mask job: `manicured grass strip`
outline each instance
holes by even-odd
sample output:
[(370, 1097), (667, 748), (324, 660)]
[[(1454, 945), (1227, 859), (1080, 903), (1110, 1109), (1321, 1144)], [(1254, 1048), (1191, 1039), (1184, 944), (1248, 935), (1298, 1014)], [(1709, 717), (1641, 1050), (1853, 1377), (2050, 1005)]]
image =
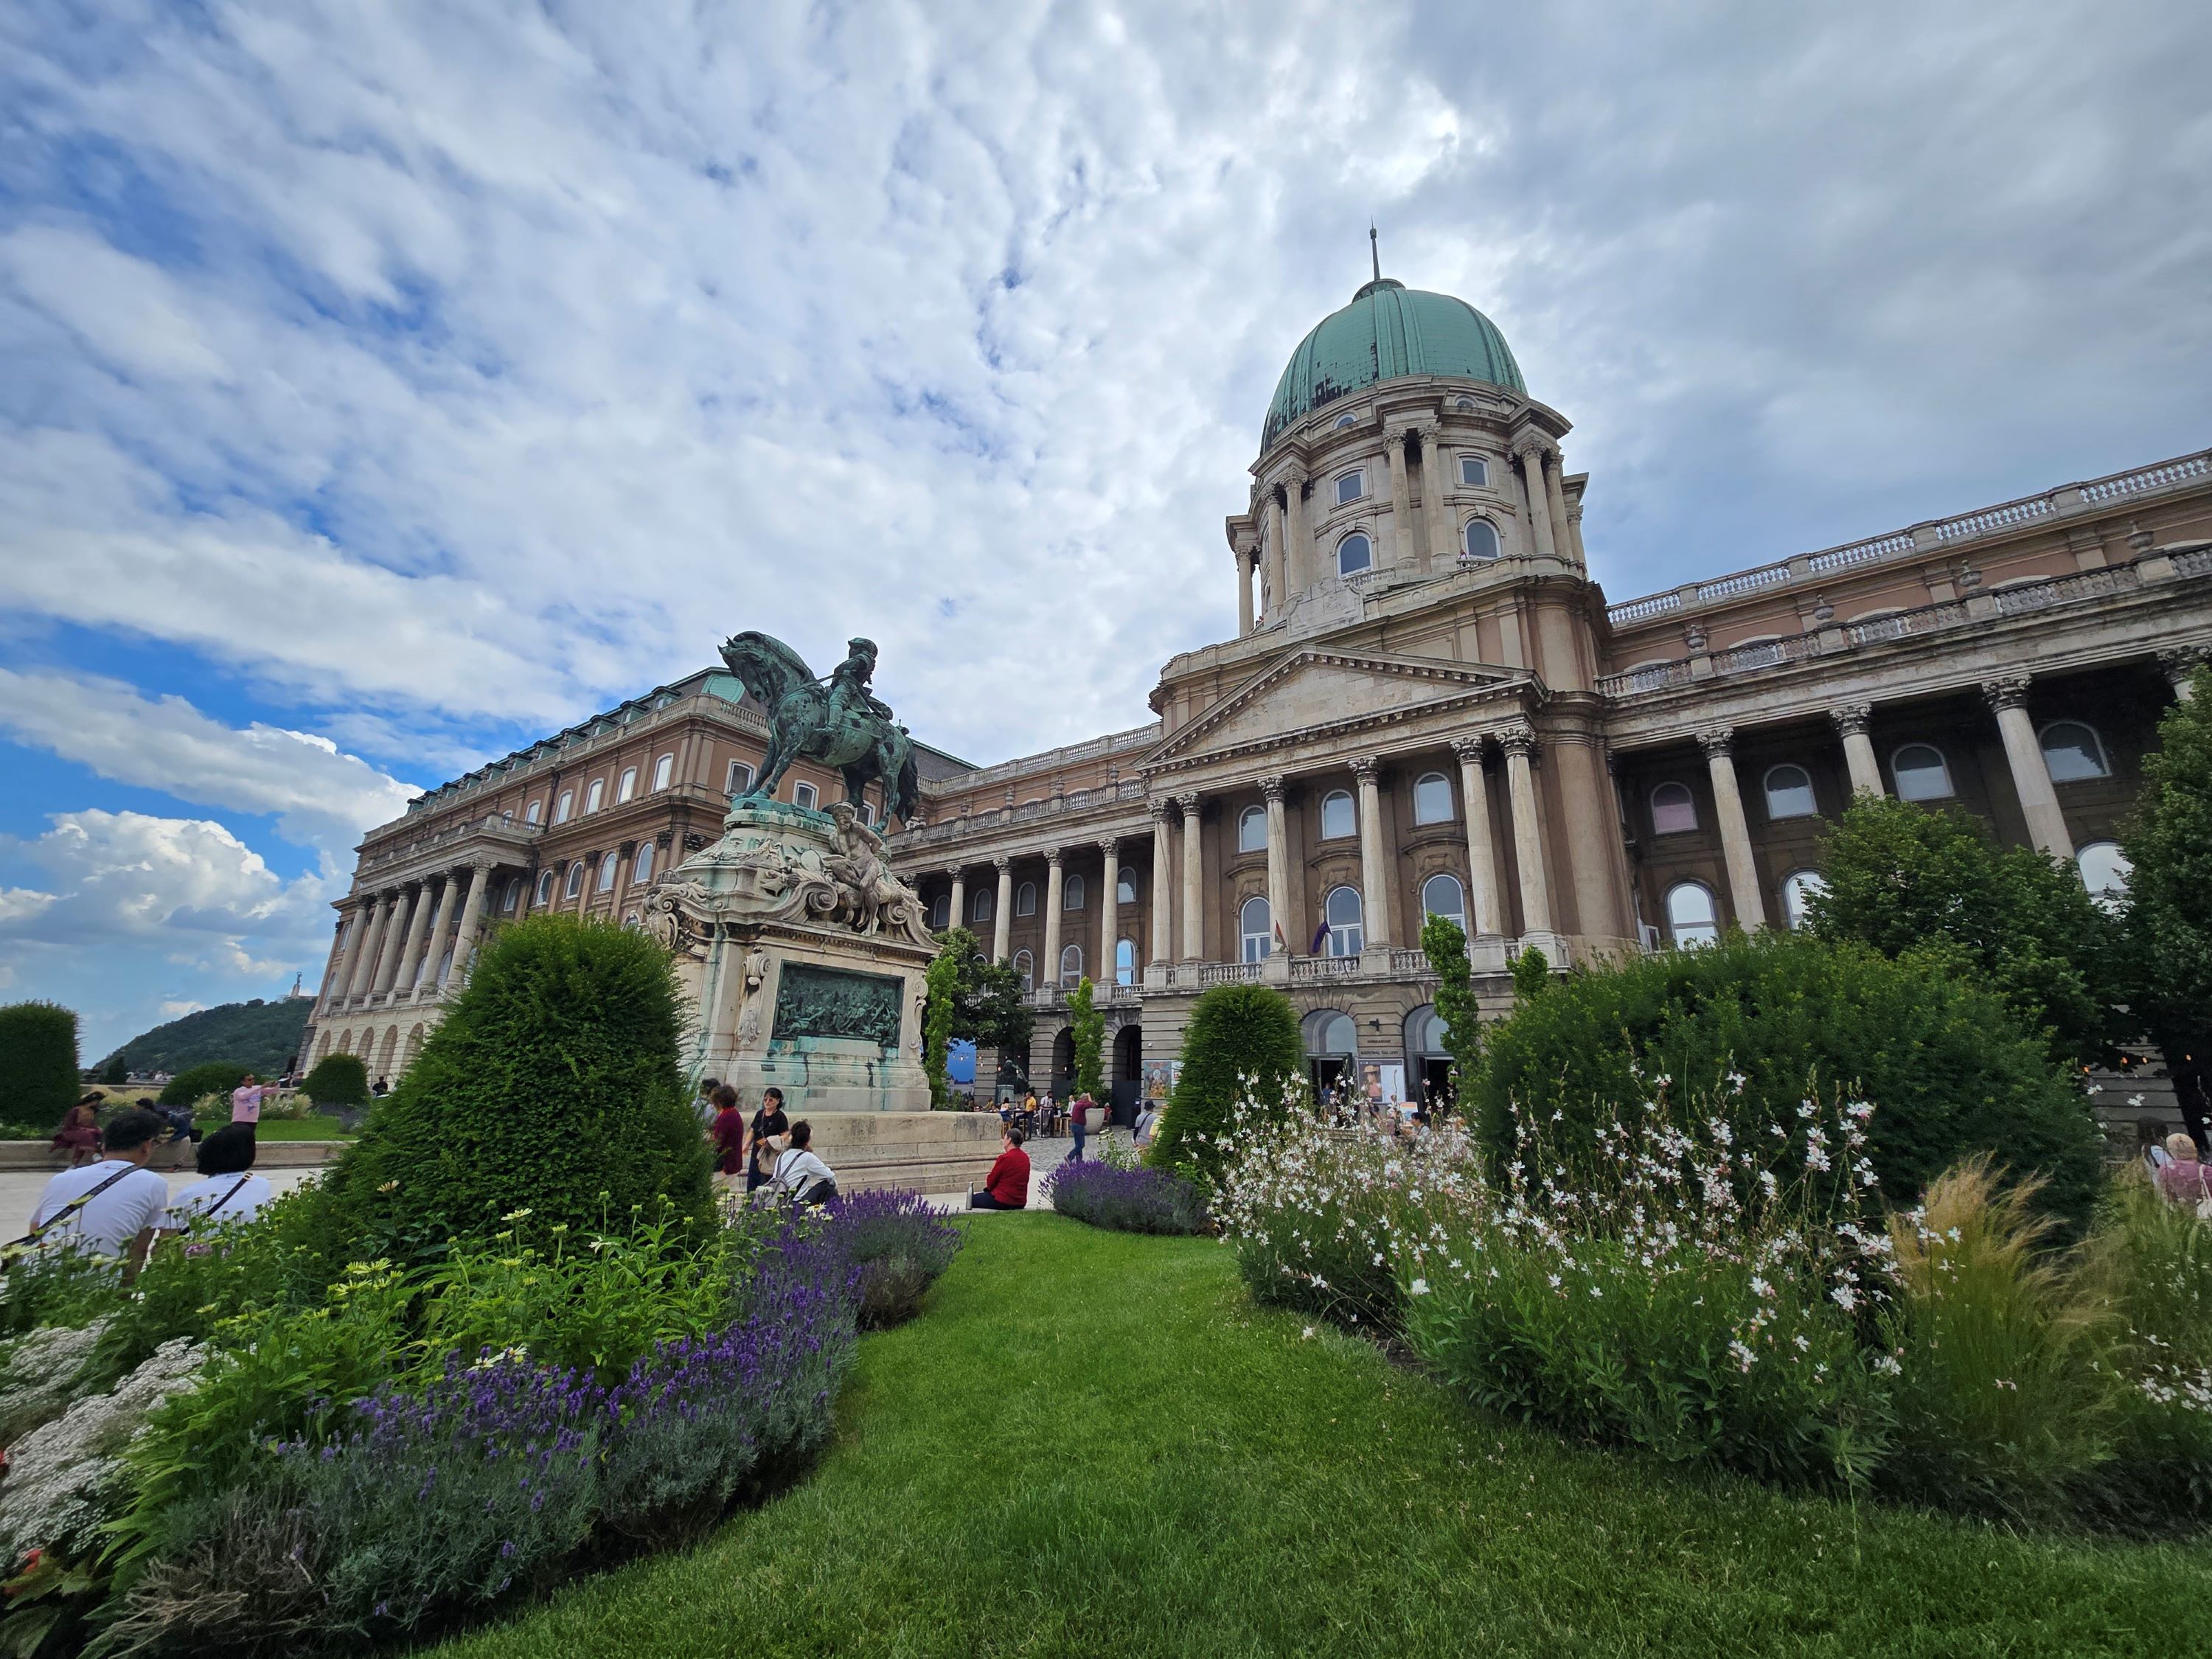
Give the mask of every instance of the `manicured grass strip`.
[[(339, 1117), (319, 1115), (302, 1119), (264, 1118), (257, 1124), (256, 1139), (261, 1141), (331, 1141), (350, 1140), (356, 1138), (356, 1132), (347, 1128)], [(198, 1120), (198, 1125), (204, 1132), (227, 1126), (228, 1118)]]
[(574, 1585), (554, 1601), (441, 1649), (455, 1659), (556, 1659), (557, 1656), (890, 1655), (1723, 1654), (1991, 1656), (2173, 1653), (2176, 1632), (2203, 1632), (2212, 1571), (2202, 1549), (2018, 1537), (1946, 1518), (1790, 1495), (1589, 1450), (1475, 1417), (1426, 1379), (1395, 1370), (1367, 1346), (1250, 1306), (1219, 1245), (1091, 1231), (1055, 1216), (988, 1217), (913, 1325), (865, 1341), (833, 1449), (809, 1482), (684, 1554), (647, 1560)]

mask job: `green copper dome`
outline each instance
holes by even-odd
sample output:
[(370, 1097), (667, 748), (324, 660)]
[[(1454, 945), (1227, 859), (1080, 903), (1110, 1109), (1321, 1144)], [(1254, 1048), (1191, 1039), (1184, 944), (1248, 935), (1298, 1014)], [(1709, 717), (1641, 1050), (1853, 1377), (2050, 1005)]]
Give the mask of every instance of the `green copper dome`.
[(1284, 430), (1317, 407), (1378, 382), (1410, 376), (1433, 375), (1474, 379), (1526, 396), (1522, 376), (1502, 334), (1486, 316), (1456, 297), (1406, 288), (1395, 279), (1379, 278), (1361, 287), (1349, 305), (1323, 319), (1301, 342), (1284, 372), (1268, 410), (1263, 433), (1263, 450)]

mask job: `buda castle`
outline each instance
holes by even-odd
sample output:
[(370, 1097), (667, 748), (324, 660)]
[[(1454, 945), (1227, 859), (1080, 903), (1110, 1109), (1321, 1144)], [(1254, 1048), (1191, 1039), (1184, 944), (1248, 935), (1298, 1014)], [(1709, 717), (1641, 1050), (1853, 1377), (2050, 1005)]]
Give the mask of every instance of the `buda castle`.
[[(1237, 635), (1164, 664), (1145, 726), (983, 768), (920, 746), (923, 811), (889, 846), (938, 927), (963, 924), (1020, 973), (1038, 1018), (1029, 1054), (980, 1055), (979, 1085), (1068, 1089), (1073, 1068), (1064, 989), (1089, 976), (1109, 1019), (1108, 1073), (1121, 1110), (1167, 1083), (1194, 999), (1217, 983), (1271, 984), (1298, 1007), (1316, 1083), (1365, 1081), (1408, 1100), (1439, 1085), (1446, 1061), (1419, 930), (1429, 913), (1462, 922), (1486, 1006), (1510, 1004), (1509, 958), (1534, 945), (1558, 969), (1618, 953), (1696, 947), (1727, 929), (1799, 925), (1825, 830), (1856, 791), (1965, 806), (2008, 842), (2074, 860), (2093, 893), (2124, 890), (2116, 830), (2133, 804), (2157, 720), (2212, 647), (2212, 452), (2195, 453), (1612, 603), (1588, 574), (1582, 526), (1588, 475), (1569, 470), (1570, 420), (1533, 396), (1501, 331), (1465, 301), (1376, 276), (1298, 342), (1265, 414), (1242, 508), (1224, 523)], [(767, 743), (764, 713), (719, 668), (668, 684), (428, 793), (362, 841), (302, 1056), (350, 1050), (395, 1078), (435, 1021), (486, 927), (540, 908), (635, 921), (654, 878), (716, 836), (728, 796), (750, 786)], [(827, 804), (836, 779), (801, 763), (779, 789), (799, 805)]]

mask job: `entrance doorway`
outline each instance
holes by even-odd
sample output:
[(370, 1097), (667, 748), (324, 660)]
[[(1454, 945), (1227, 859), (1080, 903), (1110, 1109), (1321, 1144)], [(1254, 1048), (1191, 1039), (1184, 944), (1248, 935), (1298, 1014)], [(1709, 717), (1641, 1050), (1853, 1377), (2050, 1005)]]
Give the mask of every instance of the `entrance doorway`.
[(1142, 1030), (1139, 1024), (1127, 1024), (1115, 1034), (1112, 1042), (1110, 1087), (1113, 1121), (1133, 1125), (1142, 1090)]
[(1443, 1045), (1444, 1030), (1442, 1021), (1432, 1005), (1424, 1005), (1409, 1012), (1405, 1021), (1405, 1050), (1407, 1075), (1414, 1085), (1416, 1103), (1432, 1112), (1445, 1108), (1451, 1100), (1450, 1058)]
[(1054, 1036), (1053, 1047), (1052, 1077), (1051, 1092), (1064, 1103), (1074, 1093), (1074, 1042), (1071, 1029), (1062, 1028)]
[(1309, 1077), (1317, 1101), (1326, 1101), (1333, 1088), (1348, 1099), (1358, 1086), (1357, 1027), (1349, 1015), (1337, 1009), (1319, 1009), (1307, 1014), (1301, 1024)]

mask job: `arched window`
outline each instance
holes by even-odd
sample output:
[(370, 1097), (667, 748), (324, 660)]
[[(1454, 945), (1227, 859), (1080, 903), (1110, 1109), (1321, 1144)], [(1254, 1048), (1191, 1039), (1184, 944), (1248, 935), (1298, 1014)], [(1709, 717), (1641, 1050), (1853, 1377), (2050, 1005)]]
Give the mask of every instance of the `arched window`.
[(1826, 891), (1828, 884), (1817, 872), (1807, 870), (1794, 872), (1785, 878), (1781, 888), (1784, 920), (1789, 928), (1797, 931), (1806, 924), (1808, 902), (1814, 896)]
[(991, 889), (979, 887), (970, 898), (969, 906), (970, 920), (976, 924), (988, 923), (993, 920), (994, 903), (994, 894)]
[(1421, 900), (1425, 915), (1447, 917), (1465, 929), (1467, 925), (1463, 888), (1455, 877), (1449, 872), (1440, 872), (1429, 878), (1421, 887)]
[(1122, 939), (1116, 942), (1115, 958), (1115, 978), (1116, 985), (1129, 986), (1135, 982), (1136, 949), (1133, 940)]
[(1501, 544), (1495, 526), (1486, 519), (1474, 518), (1463, 528), (1462, 550), (1465, 556), (1474, 559), (1494, 560), (1500, 556)]
[(656, 792), (665, 789), (669, 784), (672, 775), (673, 754), (669, 752), (659, 757), (655, 763), (652, 778), (652, 789)]
[(950, 925), (951, 895), (947, 892), (937, 895), (932, 903), (930, 925), (933, 929), (943, 930)]
[(632, 878), (633, 884), (644, 884), (652, 881), (654, 866), (655, 854), (654, 842), (647, 842), (640, 844), (635, 859)]
[(1362, 499), (1366, 495), (1363, 469), (1355, 469), (1336, 477), (1334, 488), (1335, 503), (1340, 506)]
[(1237, 817), (1237, 848), (1240, 853), (1263, 851), (1267, 846), (1267, 816), (1264, 809), (1257, 805), (1243, 808)]
[(2110, 911), (2118, 909), (2128, 891), (2132, 868), (2118, 842), (2101, 841), (2085, 844), (2076, 852), (2077, 864), (2085, 887), (2100, 906)]
[(1255, 895), (1244, 901), (1239, 910), (1243, 962), (1258, 962), (1271, 954), (1273, 947), (1273, 921), (1269, 903), (1266, 897)]
[(611, 891), (616, 884), (619, 869), (619, 854), (611, 851), (602, 859), (597, 890), (601, 892)]
[(538, 824), (540, 821), (543, 805), (542, 799), (534, 799), (529, 803), (526, 810), (526, 823), (532, 825)]
[(565, 823), (569, 818), (573, 804), (573, 792), (565, 790), (559, 795), (555, 811), (553, 822), (556, 824)]
[(1650, 808), (1654, 831), (1659, 835), (1694, 831), (1698, 826), (1694, 800), (1688, 786), (1678, 781), (1659, 783), (1650, 793)]
[(1463, 485), (1476, 488), (1486, 488), (1490, 483), (1487, 460), (1483, 457), (1463, 454), (1459, 459), (1461, 481)]
[(1719, 938), (1717, 915), (1712, 893), (1700, 883), (1685, 882), (1670, 888), (1666, 896), (1666, 908), (1673, 943), (1679, 948), (1690, 948), (1713, 944)]
[(500, 908), (501, 914), (509, 915), (514, 914), (520, 907), (526, 885), (520, 878), (510, 879), (504, 889)]
[(1475, 402), (1471, 397), (1461, 396), (1455, 400), (1455, 410), (1462, 412), (1474, 412), (1478, 407)]
[(1804, 768), (1793, 764), (1771, 766), (1764, 776), (1764, 790), (1770, 819), (1778, 819), (1818, 815), (1818, 809), (1809, 774)]
[(1073, 986), (1083, 977), (1083, 954), (1079, 945), (1070, 944), (1063, 948), (1060, 955), (1060, 975), (1061, 983), (1065, 986)]
[(2049, 776), (2054, 783), (2106, 777), (2110, 770), (2100, 739), (2094, 729), (2080, 721), (2061, 720), (2045, 726), (2040, 734), (2040, 743)]
[(1012, 958), (1012, 965), (1018, 976), (1023, 992), (1026, 994), (1034, 989), (1035, 969), (1033, 955), (1027, 948), (1016, 951)]
[(1325, 918), (1328, 932), (1328, 953), (1330, 957), (1346, 957), (1359, 955), (1364, 947), (1363, 908), (1360, 892), (1349, 886), (1340, 886), (1330, 890), (1325, 901)]
[(1448, 1058), (1449, 1050), (1445, 1044), (1446, 1029), (1432, 1005), (1422, 1005), (1407, 1015), (1404, 1025), (1406, 1048), (1410, 1056), (1430, 1058)]
[(1327, 794), (1322, 800), (1321, 812), (1321, 836), (1324, 839), (1349, 838), (1357, 835), (1357, 817), (1352, 796), (1347, 792), (1339, 790)]
[(588, 816), (599, 810), (604, 800), (605, 788), (604, 780), (594, 779), (588, 787), (584, 808), (584, 814)]
[(1134, 905), (1138, 901), (1136, 888), (1131, 866), (1121, 866), (1117, 872), (1115, 888), (1115, 902), (1117, 905)]
[(729, 763), (726, 777), (726, 793), (732, 797), (744, 793), (751, 788), (755, 775), (750, 766), (742, 762), (733, 761)]
[(1085, 878), (1080, 874), (1073, 874), (1066, 878), (1063, 889), (1063, 909), (1074, 910), (1085, 908), (1086, 901), (1086, 887)]
[(817, 788), (812, 783), (799, 782), (793, 785), (793, 804), (802, 808), (811, 810), (817, 806), (818, 797)]
[(541, 871), (538, 880), (534, 899), (534, 906), (541, 908), (549, 904), (552, 900), (555, 874), (551, 868)]
[(1413, 787), (1413, 818), (1416, 824), (1449, 822), (1454, 817), (1452, 789), (1448, 778), (1442, 772), (1431, 772), (1419, 776)]
[(1014, 913), (1018, 918), (1035, 915), (1037, 906), (1037, 890), (1035, 882), (1024, 880), (1017, 887), (1014, 903)]
[(564, 884), (564, 898), (574, 900), (581, 894), (585, 872), (583, 862), (580, 860), (569, 863)]
[(1340, 576), (1347, 576), (1369, 569), (1372, 564), (1372, 547), (1369, 538), (1363, 532), (1355, 532), (1343, 538), (1338, 544), (1337, 557)]
[(1307, 1014), (1301, 1023), (1305, 1051), (1309, 1057), (1355, 1058), (1357, 1054), (1357, 1025), (1348, 1014), (1338, 1010), (1320, 1009)]
[(1935, 746), (1925, 744), (1908, 744), (1899, 748), (1893, 756), (1893, 770), (1899, 798), (1916, 801), (1949, 798), (1954, 792), (1943, 755)]
[(637, 769), (633, 767), (624, 769), (621, 774), (617, 793), (617, 804), (626, 803), (635, 796), (637, 778)]
[(1357, 416), (1348, 412), (1340, 416), (1333, 424), (1332, 430), (1340, 430), (1357, 425)]

